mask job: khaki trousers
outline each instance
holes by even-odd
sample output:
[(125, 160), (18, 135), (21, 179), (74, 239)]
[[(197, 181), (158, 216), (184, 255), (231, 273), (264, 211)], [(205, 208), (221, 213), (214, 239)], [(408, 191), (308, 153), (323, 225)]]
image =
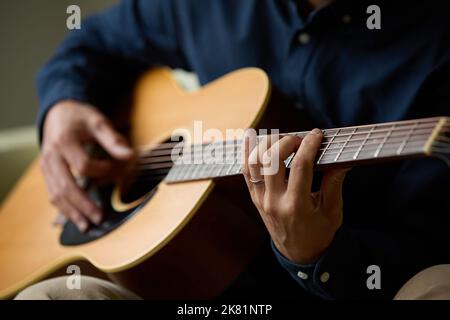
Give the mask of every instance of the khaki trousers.
[[(19, 293), (15, 299), (20, 300), (74, 300), (78, 299), (95, 300), (140, 300), (141, 298), (129, 290), (107, 281), (82, 275), (80, 283), (80, 289), (68, 289), (67, 282), (68, 277), (61, 277), (43, 281), (32, 286)], [(437, 300), (441, 299), (450, 300), (450, 264), (446, 265), (439, 265), (428, 268), (420, 272), (408, 281), (399, 291), (394, 299), (399, 300)]]

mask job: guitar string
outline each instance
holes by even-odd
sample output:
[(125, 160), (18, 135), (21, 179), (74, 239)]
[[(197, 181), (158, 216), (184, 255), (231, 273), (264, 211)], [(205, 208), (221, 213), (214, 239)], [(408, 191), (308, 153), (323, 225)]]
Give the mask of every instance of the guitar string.
[[(159, 155), (151, 157), (146, 157), (144, 161), (138, 161), (138, 167), (145, 167), (145, 166), (157, 163), (172, 163), (172, 157), (164, 156), (170, 153), (163, 155)], [(201, 150), (197, 153), (194, 149), (194, 152), (184, 152), (183, 155), (180, 155), (180, 159), (184, 158), (187, 159), (196, 159), (208, 157), (208, 153)], [(221, 152), (222, 155), (231, 157), (235, 157), (242, 152), (241, 146), (236, 145), (223, 148), (225, 152)], [(404, 136), (391, 136), (387, 142), (383, 145), (383, 149), (391, 147), (398, 147), (398, 143), (402, 143), (404, 140)], [(343, 142), (339, 142), (334, 144), (339, 146), (337, 147), (325, 148), (321, 148), (317, 151), (323, 152), (324, 156), (335, 155), (335, 152), (329, 152), (329, 150), (338, 150), (342, 149)], [(408, 144), (415, 143), (420, 143), (424, 144), (427, 140), (429, 135), (422, 136), (415, 136), (411, 139), (408, 139)], [(375, 145), (379, 147), (380, 143), (376, 138), (371, 138), (366, 140), (366, 142), (363, 147), (363, 150), (367, 150), (367, 146)], [(346, 152), (353, 151), (349, 149), (359, 148), (361, 144), (354, 145), (348, 144), (343, 148)], [(232, 147), (233, 152), (226, 152)], [(216, 157), (209, 157), (214, 159), (218, 157)]]
[[(172, 165), (167, 166), (162, 166), (155, 168), (143, 170), (144, 174), (140, 174), (139, 177), (141, 179), (156, 179), (164, 177), (172, 169)], [(360, 154), (360, 159), (364, 159), (365, 156), (372, 156), (376, 148), (371, 149)], [(210, 170), (215, 169), (223, 165), (219, 164), (210, 164), (197, 164), (200, 165), (210, 166), (205, 168)], [(209, 175), (207, 173), (206, 177), (216, 177), (219, 175), (215, 174)], [(421, 148), (417, 149), (411, 150), (418, 152), (422, 150)], [(334, 163), (336, 162), (330, 161), (331, 162), (319, 163), (324, 164)], [(352, 159), (343, 158), (343, 161), (350, 160)], [(196, 166), (196, 164), (185, 165), (188, 166)], [(233, 165), (232, 163), (227, 165)], [(232, 174), (236, 174), (234, 171)], [(204, 174), (208, 172), (203, 172)]]
[[(153, 152), (156, 154), (152, 156), (152, 151), (149, 151), (149, 156), (140, 157), (140, 159), (148, 159), (155, 158), (161, 156), (172, 155), (174, 151), (193, 150), (205, 148), (211, 148), (215, 146), (223, 148), (230, 148), (238, 146), (242, 144), (242, 140), (241, 140), (226, 141), (213, 143), (209, 143), (193, 145), (188, 145), (185, 147), (179, 147), (171, 149), (163, 149), (168, 151), (166, 152)], [(410, 138), (418, 137), (424, 135), (428, 137), (431, 132), (431, 128), (424, 128), (415, 130), (416, 134)], [(383, 138), (383, 136), (379, 136), (371, 135), (372, 136), (368, 139), (363, 138), (359, 139), (352, 139), (348, 142), (351, 143), (367, 140), (374, 140)], [(334, 144), (340, 144), (345, 141), (339, 140), (335, 140), (331, 141), (325, 141), (320, 144), (328, 146)], [(392, 134), (389, 138), (396, 138), (394, 137), (403, 138), (405, 135), (396, 135)], [(158, 151), (162, 149), (152, 149)], [(423, 134), (422, 131), (426, 130)], [(342, 136), (338, 136), (339, 138)]]
[[(175, 148), (164, 153), (159, 152), (153, 155), (139, 158), (139, 163), (145, 164), (146, 163), (151, 163), (158, 162), (158, 158), (167, 159), (165, 156), (180, 155), (181, 152), (185, 156), (199, 156), (205, 153), (204, 148), (207, 152), (210, 150), (217, 150), (226, 152), (230, 149), (242, 148), (242, 140), (235, 140), (235, 143), (231, 144), (229, 143), (215, 144), (216, 147), (212, 144), (199, 145), (195, 146), (188, 146), (184, 148)], [(354, 146), (354, 142), (365, 141), (364, 145), (377, 144), (377, 140), (383, 138), (381, 137), (372, 136), (367, 139), (358, 139), (350, 140), (348, 147), (359, 147), (360, 144)], [(340, 149), (340, 147), (343, 143), (343, 141), (334, 141), (330, 142), (325, 142), (320, 145), (325, 145), (324, 149), (320, 147), (319, 151), (324, 151), (325, 149), (332, 150)], [(408, 142), (413, 142), (413, 139), (422, 138), (426, 140), (431, 132), (416, 134), (408, 139)], [(396, 138), (404, 139), (404, 135), (391, 135), (388, 140), (391, 145)], [(337, 145), (339, 147), (329, 147)]]
[[(150, 154), (154, 151), (171, 150), (173, 149), (173, 146), (183, 144), (183, 142), (170, 142), (166, 143), (152, 145), (148, 145), (140, 148), (140, 149), (145, 148), (144, 150), (138, 150), (139, 153), (144, 154)], [(376, 130), (372, 130), (372, 134), (385, 133), (392, 131), (393, 132), (398, 132), (407, 131), (411, 129), (415, 124), (412, 124), (407, 127), (398, 127), (392, 130), (388, 129)], [(418, 130), (433, 129), (436, 125), (438, 121), (434, 120), (435, 123), (425, 122), (418, 124), (415, 131)], [(330, 132), (334, 130), (340, 130), (336, 128), (337, 129), (327, 129), (321, 130), (325, 133), (324, 135), (324, 139), (332, 138), (335, 134)], [(225, 141), (227, 140), (210, 143), (198, 144), (196, 145), (198, 146), (214, 144), (224, 144), (230, 143), (241, 140), (237, 140)], [(305, 135), (310, 131), (301, 132), (280, 134), (280, 136), (296, 135), (299, 136)], [(366, 131), (358, 131), (354, 133), (354, 136), (368, 134), (370, 130)], [(351, 135), (343, 133), (338, 135), (339, 138), (344, 137)], [(351, 129), (351, 128), (344, 128), (340, 129), (341, 131)], [(374, 126), (387, 126), (384, 124), (379, 125)], [(321, 144), (326, 144), (326, 141)], [(357, 128), (363, 128), (362, 126)], [(263, 137), (262, 135), (257, 137)], [(401, 126), (402, 124), (398, 124)]]
[[(149, 182), (152, 181), (160, 181), (165, 178), (170, 171), (172, 166), (165, 168), (161, 169), (161, 168), (154, 170), (155, 169), (148, 170), (148, 172), (153, 171), (153, 173), (149, 174), (140, 175), (139, 177), (141, 181)], [(450, 149), (446, 143), (446, 148), (439, 147), (437, 146), (433, 147), (433, 151), (445, 154), (450, 154)], [(204, 171), (200, 178), (213, 178), (219, 176), (216, 174), (208, 174), (208, 171)], [(373, 149), (369, 152), (365, 152), (367, 154), (361, 153), (361, 159), (364, 155), (371, 156), (376, 149)], [(207, 164), (210, 166), (218, 166), (215, 164)], [(232, 172), (231, 175), (238, 174), (238, 172)], [(350, 160), (345, 158), (344, 158), (344, 160)], [(328, 163), (333, 163), (332, 161)], [(421, 150), (416, 150), (419, 151)], [(182, 180), (184, 179), (179, 179)], [(185, 179), (188, 180), (190, 179)]]
[[(214, 157), (205, 157), (203, 154), (203, 160), (201, 163), (185, 164), (181, 165), (220, 165), (224, 166), (233, 164), (236, 162), (236, 158), (242, 155), (241, 153), (234, 153), (233, 156), (234, 158), (233, 163), (226, 163), (218, 164), (213, 161), (218, 159)], [(160, 162), (156, 164), (152, 165), (148, 165), (140, 166), (137, 171), (149, 171), (167, 168), (171, 168), (173, 165), (173, 161), (169, 161), (165, 162)], [(418, 141), (410, 141), (407, 150), (408, 152), (415, 151), (420, 151), (422, 150), (421, 146), (427, 141), (416, 140)], [(368, 156), (372, 155), (374, 150), (378, 149), (379, 143), (373, 143), (375, 148), (365, 148), (361, 153), (360, 157)], [(397, 149), (399, 145), (395, 144), (386, 144), (382, 147), (385, 152), (390, 149)], [(434, 144), (434, 147), (448, 147), (448, 144), (444, 143), (439, 143), (437, 140)], [(354, 150), (343, 150), (342, 152), (345, 156), (345, 154), (354, 154)], [(337, 153), (328, 153), (330, 154), (325, 154), (325, 156), (332, 157)], [(411, 143), (415, 143), (420, 145), (415, 146), (411, 145)], [(354, 149), (358, 146), (349, 146), (349, 147)], [(412, 150), (408, 150), (408, 148), (416, 148)], [(394, 155), (399, 155), (397, 154), (391, 154)]]
[[(159, 166), (158, 168), (146, 168), (145, 171), (150, 172), (150, 171), (159, 170), (162, 168), (169, 168), (164, 172), (162, 172), (158, 175), (161, 177), (165, 176), (170, 170), (173, 164), (171, 161), (171, 165), (167, 167), (163, 167)], [(231, 146), (229, 142), (223, 141), (216, 143), (217, 144), (219, 143), (223, 145), (225, 144), (227, 147), (231, 147), (235, 148), (242, 143), (242, 140), (234, 140)], [(442, 127), (441, 134), (450, 132), (450, 125), (444, 124)], [(174, 143), (170, 143), (159, 145), (159, 148), (157, 149), (150, 150), (151, 153), (154, 150), (165, 150), (160, 146), (175, 145), (180, 143), (178, 141)], [(445, 137), (440, 136), (436, 139), (438, 140), (440, 139), (446, 142), (450, 142), (450, 139)], [(394, 147), (391, 141), (391, 145), (387, 144), (383, 145), (383, 148), (388, 149)], [(365, 150), (361, 155), (367, 154), (368, 152), (370, 156), (373, 150)], [(401, 130), (390, 130), (393, 131), (407, 131), (409, 128), (398, 128)], [(155, 178), (157, 175), (153, 173), (153, 175), (147, 175), (147, 178)], [(353, 152), (353, 150), (344, 150), (345, 153)], [(359, 146), (347, 146), (350, 148), (356, 148)], [(330, 145), (331, 143), (325, 142), (321, 144), (326, 144)], [(448, 150), (440, 148), (438, 150), (446, 151)], [(363, 134), (368, 132), (358, 132), (359, 134)], [(373, 137), (368, 140), (377, 140)], [(416, 142), (424, 142), (426, 141), (417, 140)], [(424, 130), (424, 128), (419, 128), (416, 130)], [(330, 129), (327, 131), (338, 130), (336, 129)], [(425, 125), (428, 123), (422, 123), (419, 125)], [(338, 141), (336, 142), (342, 144), (342, 141)], [(211, 145), (211, 143), (206, 145), (207, 147)], [(333, 149), (341, 149), (339, 148), (330, 148)], [(383, 130), (377, 130), (377, 131), (381, 132)], [(448, 146), (446, 143), (445, 145), (447, 148)], [(326, 155), (333, 155), (330, 153)], [(370, 143), (373, 144), (378, 144), (376, 143)], [(170, 152), (172, 153), (173, 148)], [(436, 125), (434, 123), (433, 127)], [(383, 131), (388, 131), (387, 129)], [(183, 147), (179, 149), (184, 149)], [(373, 133), (375, 130), (372, 130)], [(397, 136), (400, 137), (402, 136)], [(413, 136), (416, 137), (418, 136)], [(324, 149), (319, 149), (322, 150)], [(211, 158), (214, 159), (216, 158)], [(231, 164), (226, 164), (229, 165)]]

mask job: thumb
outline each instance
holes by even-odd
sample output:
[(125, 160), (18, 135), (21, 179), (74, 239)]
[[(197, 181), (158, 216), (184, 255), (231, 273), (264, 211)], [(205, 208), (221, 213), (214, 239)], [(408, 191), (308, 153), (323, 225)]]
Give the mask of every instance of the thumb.
[(346, 175), (350, 168), (343, 169), (334, 169), (326, 172), (322, 178), (321, 189), (323, 204), (326, 212), (336, 212), (333, 209), (342, 207), (342, 195), (343, 183)]
[(96, 121), (92, 128), (92, 132), (94, 137), (101, 146), (114, 158), (121, 160), (127, 160), (131, 158), (133, 154), (133, 150), (131, 148), (128, 144), (125, 138), (112, 127), (108, 120), (104, 119), (101, 119)]

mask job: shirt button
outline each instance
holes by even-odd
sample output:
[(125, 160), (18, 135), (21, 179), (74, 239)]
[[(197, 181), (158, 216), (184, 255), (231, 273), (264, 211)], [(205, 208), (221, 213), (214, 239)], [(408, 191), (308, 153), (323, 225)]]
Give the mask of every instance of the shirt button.
[(320, 277), (320, 281), (323, 283), (326, 283), (329, 279), (330, 278), (330, 274), (328, 272), (324, 272)]
[(304, 280), (307, 280), (308, 278), (308, 274), (305, 273), (301, 271), (300, 270), (297, 274), (298, 277)]
[(349, 24), (351, 22), (352, 18), (350, 15), (344, 15), (342, 18), (342, 22), (345, 24)]
[(303, 33), (305, 32), (298, 34), (298, 41), (302, 44), (308, 44), (310, 41), (310, 35), (307, 33)]

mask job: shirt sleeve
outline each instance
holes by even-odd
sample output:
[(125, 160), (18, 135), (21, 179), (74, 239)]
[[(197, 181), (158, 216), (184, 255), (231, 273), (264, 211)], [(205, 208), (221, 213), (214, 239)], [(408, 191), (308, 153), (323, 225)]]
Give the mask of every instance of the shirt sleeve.
[(281, 254), (272, 241), (271, 240), (271, 245), (272, 249), (275, 254), (276, 258), (280, 264), (291, 276), (301, 287), (309, 293), (317, 296), (324, 299), (331, 299), (328, 295), (321, 287), (316, 275), (315, 275), (318, 263), (316, 263), (305, 265), (300, 265), (293, 262), (288, 259)]
[(81, 29), (71, 31), (56, 51), (53, 56), (38, 73), (37, 84), (40, 107), (38, 115), (38, 126), (41, 134), (44, 118), (49, 109), (57, 102), (64, 99), (73, 99), (92, 104), (107, 112), (117, 98), (132, 86), (133, 80), (143, 71), (151, 66), (162, 65), (190, 70), (179, 47), (176, 24), (173, 18), (172, 1), (164, 0), (126, 0), (107, 10), (82, 21)]
[[(422, 270), (434, 265), (448, 263), (450, 256), (450, 243), (448, 235), (450, 201), (447, 193), (450, 175), (446, 163), (433, 159), (420, 159), (405, 162), (390, 186), (391, 204), (386, 216), (390, 218), (386, 220), (373, 216), (374, 225), (366, 227), (345, 222), (345, 206), (344, 210), (344, 223), (337, 232), (331, 244), (325, 253), (315, 264), (304, 266), (295, 264), (284, 257), (273, 247), (278, 260), (297, 282), (310, 293), (326, 299), (392, 299), (399, 290), (409, 279)], [(364, 214), (363, 207), (359, 214)]]

